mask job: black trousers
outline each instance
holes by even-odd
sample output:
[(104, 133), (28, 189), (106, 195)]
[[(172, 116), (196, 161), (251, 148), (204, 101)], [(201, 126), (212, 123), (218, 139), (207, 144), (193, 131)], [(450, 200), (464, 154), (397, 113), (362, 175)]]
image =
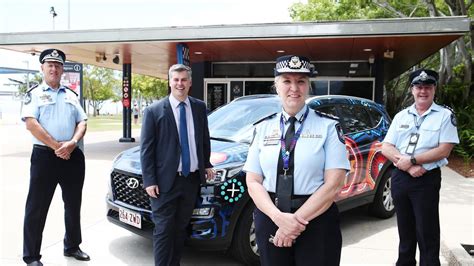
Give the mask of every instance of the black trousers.
[(284, 247), (277, 247), (273, 244), (269, 242), (270, 235), (274, 235), (278, 228), (271, 219), (257, 208), (255, 208), (254, 215), (257, 242), (259, 249), (261, 266), (286, 266), (297, 265), (295, 266), (312, 265), (331, 266), (340, 264), (340, 260), (342, 244), (342, 239), (339, 220), (339, 213), (336, 205), (333, 203), (331, 207), (324, 213), (309, 222), (305, 230), (296, 240), (292, 247), (288, 248)]
[(439, 201), (439, 193), (441, 185), (441, 170), (437, 168), (427, 172), (421, 177), (415, 178), (411, 176), (406, 172), (397, 169), (393, 172), (392, 181), (392, 192), (397, 218), (399, 237), (399, 255), (396, 265), (416, 265), (416, 261), (415, 257), (417, 243), (420, 251), (420, 265), (440, 265), (439, 257), (440, 247)]
[(65, 160), (61, 159), (55, 155), (53, 150), (45, 147), (34, 147), (31, 155), (30, 182), (25, 211), (24, 226), (23, 259), (26, 263), (41, 259), (40, 251), (42, 240), (42, 235), (49, 207), (57, 185), (60, 184), (64, 204), (65, 226), (64, 249), (68, 251), (73, 251), (77, 249), (82, 241), (81, 237), (80, 214), (82, 195), (82, 191), (85, 173), (85, 162), (83, 153), (78, 147), (73, 151), (69, 160)]
[(181, 256), (187, 234), (186, 229), (189, 223), (193, 210), (195, 206), (200, 186), (199, 172), (197, 171), (186, 177), (177, 175), (172, 189), (166, 193), (160, 193), (157, 199), (150, 197), (152, 212), (152, 218), (154, 223), (153, 240), (154, 261), (156, 266), (180, 265)]

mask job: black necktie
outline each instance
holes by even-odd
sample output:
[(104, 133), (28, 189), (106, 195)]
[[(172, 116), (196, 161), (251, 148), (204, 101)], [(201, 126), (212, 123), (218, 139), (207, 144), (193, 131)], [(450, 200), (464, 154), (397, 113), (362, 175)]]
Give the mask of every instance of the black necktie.
[(294, 117), (290, 117), (288, 120), (290, 123), (289, 127), (285, 135), (285, 140), (286, 148), (287, 152), (290, 148), (291, 143), (294, 137), (295, 131), (295, 122), (298, 120)]
[[(278, 164), (277, 177), (276, 198), (278, 198), (278, 202), (276, 202), (276, 206), (283, 212), (291, 212), (291, 198), (293, 194), (293, 184), (294, 162), (294, 149), (290, 153), (290, 158), (288, 168), (290, 168), (286, 171), (283, 170), (283, 161), (281, 152), (280, 152)], [(285, 135), (285, 147), (286, 151), (289, 151), (295, 132), (295, 122), (298, 120), (294, 117), (290, 117), (288, 120), (290, 124)]]

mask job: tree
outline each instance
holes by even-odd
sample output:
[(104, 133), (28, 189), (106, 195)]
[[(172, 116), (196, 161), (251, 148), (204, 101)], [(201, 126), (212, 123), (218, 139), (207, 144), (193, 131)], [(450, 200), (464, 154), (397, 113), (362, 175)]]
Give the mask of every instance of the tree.
[(148, 76), (136, 74), (132, 76), (132, 85), (135, 90), (139, 92), (139, 93), (146, 101), (150, 101), (164, 97), (168, 94), (168, 81)]
[[(474, 146), (471, 141), (474, 137), (474, 109), (470, 107), (474, 104), (474, 88), (473, 81), (474, 75), (472, 59), (472, 54), (474, 50), (474, 27), (471, 26), (470, 33), (441, 49), (439, 53), (435, 54), (421, 62), (417, 67), (426, 67), (438, 70), (440, 76), (436, 94), (438, 103), (446, 104), (454, 107), (457, 114), (461, 143), (454, 150), (465, 158), (471, 158), (474, 151)], [(349, 0), (308, 0), (308, 4), (296, 3), (290, 9), (290, 14), (293, 19), (299, 21), (316, 20), (365, 19), (378, 18), (456, 16), (473, 16), (472, 0)], [(392, 115), (411, 103), (412, 98), (409, 92), (408, 71), (385, 84), (386, 104), (387, 111)]]
[(99, 110), (102, 108), (103, 104), (106, 100), (117, 100), (118, 96), (114, 92), (120, 84), (117, 78), (116, 78), (112, 69), (103, 68), (90, 65), (85, 65), (83, 69), (84, 79), (84, 98), (88, 100), (93, 109), (93, 116), (99, 115)]
[[(294, 4), (290, 9), (290, 15), (295, 20), (318, 20), (363, 19), (381, 18), (443, 16), (470, 16), (474, 12), (471, 8), (473, 1), (455, 0), (354, 0), (341, 0), (337, 2), (333, 0), (308, 0), (308, 4), (298, 3)], [(470, 34), (457, 40), (446, 47), (440, 50), (439, 54), (435, 55), (420, 63), (420, 66), (428, 66), (438, 70), (440, 75), (438, 95), (441, 99), (445, 94), (444, 85), (452, 86), (455, 82), (462, 91), (463, 105), (467, 104), (468, 100), (473, 93), (473, 86), (472, 81), (474, 77), (471, 55), (474, 47), (474, 30), (471, 30)], [(406, 102), (406, 95), (404, 88), (408, 88), (406, 81), (407, 76), (406, 73), (398, 78), (405, 79), (387, 82), (386, 87), (387, 96), (391, 98), (385, 102), (389, 105), (393, 104), (394, 107), (400, 107), (399, 103)], [(461, 68), (462, 71), (454, 72), (455, 68)], [(390, 97), (402, 97), (405, 99), (395, 99)], [(402, 86), (402, 88), (396, 88), (392, 86)], [(387, 106), (389, 110), (393, 106)]]

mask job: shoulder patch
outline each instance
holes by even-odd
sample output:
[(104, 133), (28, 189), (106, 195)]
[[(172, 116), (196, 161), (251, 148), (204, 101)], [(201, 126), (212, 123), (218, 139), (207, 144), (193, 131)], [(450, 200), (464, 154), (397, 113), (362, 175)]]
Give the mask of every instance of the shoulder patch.
[(318, 115), (318, 116), (327, 118), (332, 119), (338, 121), (339, 121), (339, 117), (335, 116), (331, 114), (326, 113), (316, 110), (313, 111)]
[(26, 106), (27, 105), (31, 102), (31, 94), (29, 91), (23, 95), (23, 102)]
[(277, 113), (274, 113), (270, 115), (263, 118), (259, 120), (252, 124), (254, 125), (254, 126), (262, 122), (263, 121), (268, 120), (266, 119), (270, 119), (276, 116)]
[(35, 89), (40, 85), (38, 84), (37, 84), (33, 86), (27, 90), (27, 95), (29, 93)]
[(341, 126), (338, 122), (336, 125), (335, 123), (335, 128), (339, 139), (341, 143), (345, 144), (345, 140), (343, 131)]
[(442, 105), (442, 107), (443, 107), (451, 112), (451, 122), (453, 125), (453, 126), (457, 127), (457, 123), (455, 111), (449, 106), (445, 105)]
[(78, 93), (77, 93), (72, 89), (67, 86), (64, 86), (65, 88), (72, 92), (77, 96), (79, 96)]
[(457, 127), (457, 123), (456, 116), (454, 112), (452, 112), (451, 115), (451, 122), (453, 125), (453, 126)]

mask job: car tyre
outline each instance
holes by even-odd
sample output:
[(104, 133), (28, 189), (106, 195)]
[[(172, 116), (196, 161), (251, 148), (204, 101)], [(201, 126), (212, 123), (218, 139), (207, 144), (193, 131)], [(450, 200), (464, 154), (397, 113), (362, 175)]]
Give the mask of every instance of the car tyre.
[(376, 217), (385, 219), (393, 216), (395, 212), (391, 190), (391, 182), (392, 168), (388, 168), (384, 173), (380, 182), (378, 186), (374, 200), (369, 206), (369, 213)]
[(253, 213), (255, 206), (252, 202), (246, 206), (242, 212), (234, 234), (231, 250), (232, 255), (241, 261), (246, 265), (260, 265), (259, 260), (258, 249), (256, 239), (255, 228), (254, 224)]

